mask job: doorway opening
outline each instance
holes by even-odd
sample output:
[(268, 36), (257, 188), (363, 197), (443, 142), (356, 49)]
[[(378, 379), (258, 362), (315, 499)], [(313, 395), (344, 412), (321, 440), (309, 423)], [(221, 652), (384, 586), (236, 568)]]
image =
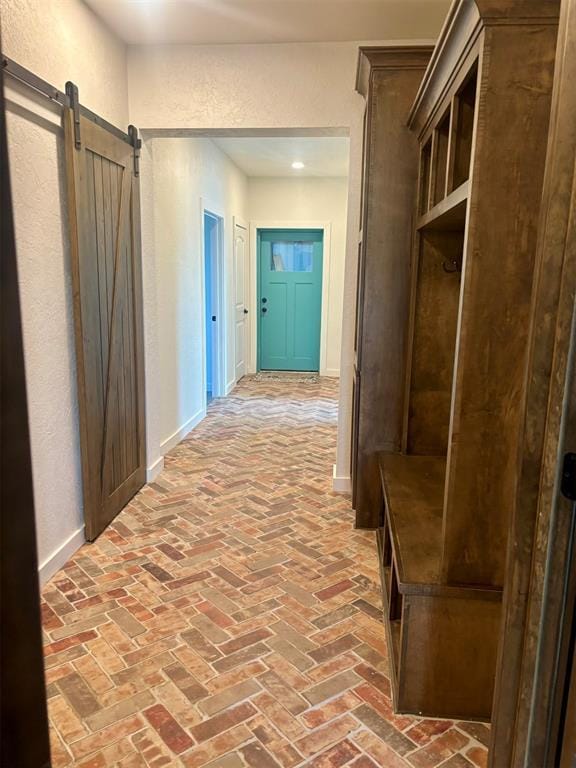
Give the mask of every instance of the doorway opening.
[(223, 347), (222, 330), (225, 326), (224, 307), (222, 296), (223, 274), (223, 218), (203, 207), (203, 236), (204, 256), (203, 260), (204, 280), (204, 366), (203, 387), (206, 405), (214, 398), (223, 396), (223, 384), (222, 363), (224, 351)]

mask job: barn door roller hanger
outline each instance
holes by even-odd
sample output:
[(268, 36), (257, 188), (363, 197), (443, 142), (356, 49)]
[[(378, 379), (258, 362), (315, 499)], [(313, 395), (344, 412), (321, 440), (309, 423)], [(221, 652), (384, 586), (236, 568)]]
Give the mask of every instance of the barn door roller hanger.
[(100, 126), (131, 146), (133, 150), (134, 174), (139, 176), (139, 162), (141, 146), (141, 140), (138, 135), (138, 129), (130, 124), (127, 134), (92, 111), (80, 104), (78, 87), (71, 81), (66, 83), (64, 93), (8, 57), (0, 53), (4, 72), (54, 102), (73, 111), (74, 119), (74, 141), (76, 149), (82, 149), (80, 116)]

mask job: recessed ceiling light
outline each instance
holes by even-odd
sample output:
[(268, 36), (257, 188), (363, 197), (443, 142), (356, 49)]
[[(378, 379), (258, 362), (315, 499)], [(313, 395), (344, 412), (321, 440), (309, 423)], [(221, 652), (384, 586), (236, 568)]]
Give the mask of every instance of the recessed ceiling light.
[(291, 165), (292, 168), (297, 170), (302, 169), (305, 167), (304, 163), (300, 161), (293, 161)]

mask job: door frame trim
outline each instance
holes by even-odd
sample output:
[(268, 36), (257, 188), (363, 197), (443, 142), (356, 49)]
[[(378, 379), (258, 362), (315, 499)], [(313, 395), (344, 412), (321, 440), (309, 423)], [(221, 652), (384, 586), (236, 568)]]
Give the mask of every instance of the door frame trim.
[(320, 354), (319, 372), (321, 376), (327, 376), (338, 377), (339, 371), (327, 369), (328, 322), (329, 316), (329, 290), (331, 270), (331, 237), (332, 221), (291, 220), (287, 221), (270, 220), (266, 221), (250, 221), (249, 239), (250, 259), (250, 342), (249, 373), (257, 373), (257, 338), (258, 286), (257, 282), (258, 274), (258, 232), (262, 230), (321, 230), (323, 234), (323, 253), (321, 307)]
[(201, 290), (202, 366), (202, 392), (204, 413), (207, 407), (206, 335), (207, 331), (206, 322), (205, 267), (205, 230), (204, 223), (206, 214), (217, 220), (217, 244), (216, 261), (217, 273), (216, 277), (217, 315), (221, 320), (217, 323), (216, 334), (217, 346), (214, 369), (213, 394), (214, 398), (224, 397), (227, 393), (226, 372), (227, 348), (226, 344), (228, 319), (225, 300), (227, 280), (226, 262), (224, 249), (226, 240), (225, 213), (219, 205), (215, 205), (205, 197), (200, 197), (201, 262), (200, 267)]

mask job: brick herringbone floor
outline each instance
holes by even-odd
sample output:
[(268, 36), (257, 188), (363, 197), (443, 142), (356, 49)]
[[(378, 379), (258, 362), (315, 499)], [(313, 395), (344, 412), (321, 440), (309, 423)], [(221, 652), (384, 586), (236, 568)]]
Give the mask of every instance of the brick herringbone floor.
[(291, 768), (303, 765), (315, 768), (432, 767), (485, 766), (488, 729), (486, 725), (396, 716), (392, 713), (373, 534), (353, 531), (349, 499), (331, 493), (331, 468), (335, 449), (337, 385), (331, 379), (309, 384), (245, 379), (227, 400), (213, 402), (206, 420), (166, 457), (166, 469), (155, 483), (144, 488), (95, 544), (83, 547), (43, 591), (46, 663), (54, 766), (102, 767), (183, 766), (190, 768)]

